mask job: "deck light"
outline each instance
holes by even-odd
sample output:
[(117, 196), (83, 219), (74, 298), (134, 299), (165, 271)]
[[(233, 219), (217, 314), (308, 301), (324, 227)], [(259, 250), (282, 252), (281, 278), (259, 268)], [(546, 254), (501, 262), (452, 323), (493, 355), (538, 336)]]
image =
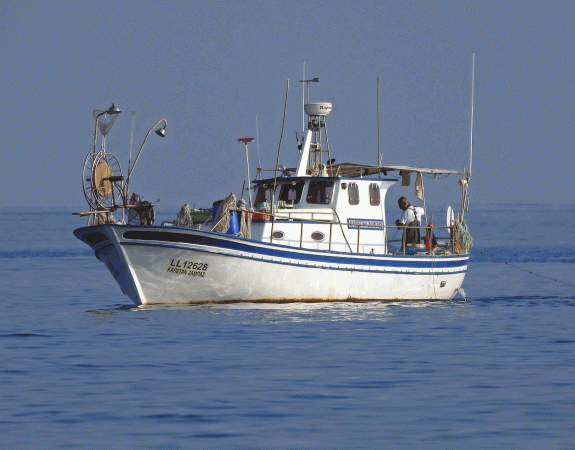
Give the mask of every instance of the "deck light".
[(104, 113), (112, 115), (114, 115), (118, 114), (122, 111), (113, 103), (111, 107), (106, 111)]
[(167, 124), (161, 128), (155, 131), (156, 134), (161, 137), (165, 137), (166, 128)]

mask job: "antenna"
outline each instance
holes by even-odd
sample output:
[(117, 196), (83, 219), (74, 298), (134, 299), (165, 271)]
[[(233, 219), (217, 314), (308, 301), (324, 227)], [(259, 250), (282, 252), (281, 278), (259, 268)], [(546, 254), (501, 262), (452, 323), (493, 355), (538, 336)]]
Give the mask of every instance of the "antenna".
[[(132, 111), (131, 129), (130, 140), (129, 153), (129, 157), (128, 168), (130, 168), (131, 163), (132, 151), (133, 143), (134, 127), (135, 115), (135, 111)], [(127, 188), (128, 188), (127, 184), (124, 184), (123, 190), (124, 190), (123, 194), (124, 198), (124, 204), (128, 204), (128, 195)], [(125, 209), (122, 209), (122, 220), (124, 220), (124, 217)]]
[[(249, 168), (248, 144), (248, 143), (253, 141), (255, 139), (252, 137), (245, 137), (243, 138), (237, 138), (238, 142), (241, 142), (245, 144), (246, 155), (247, 169), (248, 180), (249, 202), (249, 208), (252, 208), (253, 204), (252, 205), (251, 183), (250, 173)], [(243, 194), (243, 188), (242, 190), (242, 196)], [(245, 186), (245, 181), (244, 184)]]
[[(287, 106), (289, 89), (289, 84), (290, 80), (288, 77), (286, 80), (286, 89), (282, 127), (278, 149), (276, 164), (274, 170), (274, 181), (272, 193), (272, 205), (271, 203), (272, 221), (274, 216), (273, 216), (275, 200), (275, 192), (277, 184), (277, 172), (279, 164), (280, 154), (283, 135), (285, 124)], [(273, 237), (270, 234), (270, 243)], [(273, 230), (273, 222), (272, 224), (272, 232)]]
[(258, 119), (256, 114), (256, 144), (258, 156), (258, 167), (260, 167), (260, 156), (259, 139), (259, 132)]
[(133, 143), (134, 127), (135, 115), (135, 111), (132, 111), (131, 131), (130, 139), (129, 156), (129, 160), (128, 167), (130, 167), (131, 163), (131, 159)]
[(470, 138), (470, 159), (469, 174), (468, 178), (471, 178), (472, 164), (473, 139), (473, 134), (474, 112), (474, 85), (475, 63), (475, 53), (472, 53), (472, 82), (471, 105), (471, 115)]
[(307, 88), (307, 102), (309, 102), (309, 82), (319, 82), (319, 78), (306, 79), (305, 74), (305, 62), (304, 60), (303, 69), (303, 79), (299, 81), (302, 82), (302, 130), (306, 130), (305, 123), (305, 114), (306, 92), (306, 86)]
[[(305, 85), (302, 81), (302, 126), (301, 131), (305, 130), (305, 110), (304, 112), (305, 104)], [(303, 66), (303, 75), (302, 80), (305, 80), (305, 61), (304, 59)]]
[(382, 165), (381, 164), (380, 139), (380, 106), (379, 101), (380, 97), (379, 92), (379, 77), (377, 77), (377, 131), (378, 153), (378, 166)]

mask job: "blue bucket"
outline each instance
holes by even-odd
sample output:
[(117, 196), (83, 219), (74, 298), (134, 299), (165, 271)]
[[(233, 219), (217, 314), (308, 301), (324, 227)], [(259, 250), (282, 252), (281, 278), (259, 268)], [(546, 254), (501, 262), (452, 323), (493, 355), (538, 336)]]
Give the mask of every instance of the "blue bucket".
[[(230, 225), (226, 233), (227, 234), (238, 234), (240, 230), (238, 215), (236, 211), (230, 211)], [(215, 223), (218, 212), (221, 204), (224, 200), (220, 200), (213, 203), (212, 212), (212, 222)]]
[(231, 211), (230, 214), (230, 225), (228, 231), (227, 229), (227, 234), (238, 234), (240, 230), (238, 218), (238, 215), (236, 211)]

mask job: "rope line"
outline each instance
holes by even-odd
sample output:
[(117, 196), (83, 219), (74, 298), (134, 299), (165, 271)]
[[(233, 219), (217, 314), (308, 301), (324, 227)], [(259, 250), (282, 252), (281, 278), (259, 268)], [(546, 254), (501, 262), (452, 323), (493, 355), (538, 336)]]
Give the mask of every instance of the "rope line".
[(503, 263), (510, 266), (528, 273), (532, 275), (534, 275), (553, 281), (567, 285), (571, 286), (575, 286), (575, 284), (570, 283), (543, 275), (526, 269), (524, 269), (513, 264), (507, 262)]

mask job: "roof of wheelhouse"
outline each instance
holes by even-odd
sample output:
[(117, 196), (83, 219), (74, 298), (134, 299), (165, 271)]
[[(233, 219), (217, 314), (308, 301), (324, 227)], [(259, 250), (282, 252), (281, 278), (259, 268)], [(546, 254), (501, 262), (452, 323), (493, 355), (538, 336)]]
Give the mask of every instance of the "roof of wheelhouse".
[(430, 174), (460, 175), (467, 176), (467, 172), (461, 171), (427, 168), (408, 166), (378, 166), (347, 163), (343, 163), (326, 167), (328, 174), (333, 176), (346, 177), (362, 177), (380, 173), (388, 174), (387, 172), (397, 171), (416, 172)]
[(273, 184), (275, 179), (276, 184), (283, 184), (301, 181), (318, 180), (334, 181), (340, 179), (341, 177), (330, 176), (326, 177), (318, 176), (278, 176), (276, 179), (272, 178), (263, 179), (259, 180), (253, 180), (253, 183), (258, 186), (263, 185), (269, 184)]
[[(275, 179), (277, 184), (296, 181), (317, 180), (337, 180), (343, 178), (361, 178), (372, 175), (382, 173), (387, 176), (387, 172), (411, 172), (438, 175), (457, 175), (468, 176), (468, 172), (462, 171), (418, 167), (408, 166), (378, 166), (347, 163), (343, 163), (335, 165), (327, 166), (326, 169), (328, 176), (279, 176)], [(275, 182), (273, 177), (268, 179), (254, 180), (253, 184), (260, 185)], [(284, 169), (284, 172), (296, 172), (295, 168)]]

